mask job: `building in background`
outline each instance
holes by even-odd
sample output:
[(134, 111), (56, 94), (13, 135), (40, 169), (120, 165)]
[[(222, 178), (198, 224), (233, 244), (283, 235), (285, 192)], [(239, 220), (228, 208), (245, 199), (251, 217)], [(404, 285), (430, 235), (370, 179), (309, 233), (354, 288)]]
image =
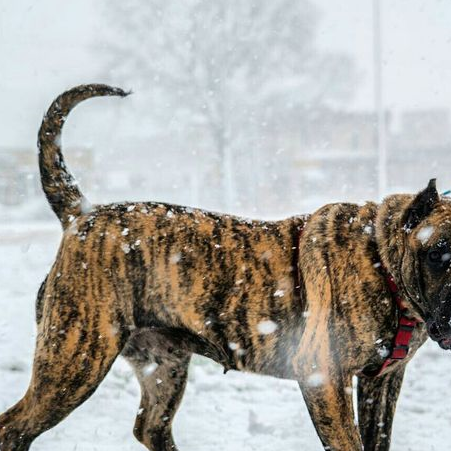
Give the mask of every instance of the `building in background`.
[[(312, 210), (325, 202), (343, 200), (360, 201), (377, 199), (377, 159), (375, 147), (375, 114), (368, 112), (349, 112), (322, 108), (306, 112), (292, 112), (271, 122), (264, 136), (249, 141), (246, 146), (234, 148), (232, 153), (233, 185), (235, 196), (234, 213), (259, 216), (280, 216)], [(132, 135), (115, 143), (109, 156), (88, 147), (64, 149), (64, 154), (69, 166), (80, 182), (84, 193), (97, 202), (128, 200), (151, 200), (193, 205), (215, 210), (221, 203), (222, 189), (219, 161), (215, 158), (208, 129), (199, 124), (186, 131), (162, 130), (147, 138)], [(451, 176), (447, 175), (451, 166), (451, 116), (447, 109), (403, 111), (394, 126), (393, 114), (387, 113), (388, 147), (388, 181), (390, 191), (410, 191), (409, 187), (417, 185), (423, 171), (425, 182), (431, 174), (440, 177), (445, 187), (451, 186)], [(50, 214), (40, 186), (36, 153), (34, 149), (0, 147), (0, 205), (10, 209), (35, 202), (38, 206), (30, 214), (42, 218), (42, 211)]]

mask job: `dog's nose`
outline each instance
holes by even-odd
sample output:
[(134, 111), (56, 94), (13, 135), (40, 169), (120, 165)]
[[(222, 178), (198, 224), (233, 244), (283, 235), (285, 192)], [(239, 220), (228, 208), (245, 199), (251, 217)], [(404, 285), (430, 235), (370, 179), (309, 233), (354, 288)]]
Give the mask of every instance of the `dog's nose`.
[(428, 333), (432, 340), (438, 341), (441, 337), (440, 336), (440, 331), (436, 322), (434, 321), (428, 321), (427, 326)]
[(428, 333), (431, 339), (437, 342), (442, 349), (447, 350), (451, 350), (451, 327), (449, 323), (444, 323), (433, 321), (427, 321), (427, 327)]
[(431, 320), (427, 322), (427, 327), (428, 333), (431, 338), (436, 341), (447, 340), (451, 340), (451, 325), (447, 322), (440, 322)]

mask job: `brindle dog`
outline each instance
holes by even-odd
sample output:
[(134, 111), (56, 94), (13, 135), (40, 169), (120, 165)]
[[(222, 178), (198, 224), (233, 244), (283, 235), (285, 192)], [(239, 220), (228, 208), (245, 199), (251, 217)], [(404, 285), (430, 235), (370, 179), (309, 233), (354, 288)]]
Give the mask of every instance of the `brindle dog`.
[[(438, 195), (433, 181), (419, 195), (392, 195), (379, 204), (369, 202), (362, 206), (348, 203), (328, 204), (310, 216), (298, 216), (279, 221), (254, 221), (172, 205), (148, 202), (90, 206), (65, 166), (60, 147), (60, 134), (69, 111), (82, 100), (97, 96), (125, 96), (126, 92), (100, 84), (76, 87), (57, 98), (45, 116), (39, 134), (39, 160), (43, 189), (64, 230), (57, 258), (39, 292), (37, 303), (38, 334), (31, 383), (23, 398), (0, 417), (0, 451), (25, 451), (37, 436), (59, 423), (94, 392), (121, 352), (133, 364), (142, 389), (142, 399), (133, 434), (151, 451), (175, 451), (170, 425), (185, 389), (190, 358), (193, 353), (205, 354), (228, 368), (297, 380), (324, 448), (335, 451), (388, 450), (393, 416), (407, 361), (427, 338), (427, 323), (431, 337), (446, 348), (450, 346), (451, 290), (449, 264), (451, 236), (451, 201)], [(392, 364), (383, 375), (373, 377), (384, 361), (385, 349), (390, 349), (398, 322), (398, 308), (391, 295), (382, 267), (392, 274), (412, 315), (425, 321), (416, 325), (407, 359)], [(352, 376), (358, 375), (358, 427), (353, 423)]]

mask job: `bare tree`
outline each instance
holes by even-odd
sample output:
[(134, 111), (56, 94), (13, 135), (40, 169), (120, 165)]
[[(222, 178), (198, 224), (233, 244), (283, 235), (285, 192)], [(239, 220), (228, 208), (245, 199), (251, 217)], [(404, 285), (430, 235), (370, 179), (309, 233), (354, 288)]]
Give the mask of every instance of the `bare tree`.
[(229, 208), (233, 201), (233, 181), (232, 152), (249, 145), (249, 134), (261, 134), (261, 127), (268, 119), (268, 111), (277, 115), (277, 108), (283, 108), (287, 105), (310, 105), (328, 101), (349, 93), (340, 84), (340, 72), (347, 75), (352, 73), (350, 61), (345, 56), (321, 54), (315, 47), (315, 32), (320, 14), (308, 0), (282, 0), (260, 1), (235, 0), (130, 0), (126, 2), (109, 2), (107, 11), (112, 27), (109, 62), (115, 78), (127, 78), (132, 74), (140, 74), (140, 90), (151, 89), (164, 100), (166, 107), (187, 121), (201, 122), (209, 131), (216, 150), (222, 175), (225, 206)]

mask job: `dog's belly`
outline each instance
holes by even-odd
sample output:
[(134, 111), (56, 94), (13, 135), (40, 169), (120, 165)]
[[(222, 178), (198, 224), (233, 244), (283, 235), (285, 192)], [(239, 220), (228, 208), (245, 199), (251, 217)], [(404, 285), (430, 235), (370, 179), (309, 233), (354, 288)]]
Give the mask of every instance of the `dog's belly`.
[[(264, 340), (256, 347), (245, 349), (237, 346), (238, 344), (225, 337), (220, 340), (212, 334), (203, 335), (194, 333), (187, 329), (166, 327), (162, 326), (137, 329), (132, 334), (122, 354), (139, 367), (155, 363), (159, 364), (163, 360), (176, 361), (185, 355), (193, 353), (207, 357), (222, 365), (226, 371), (231, 369), (267, 375), (280, 378), (296, 380), (299, 374), (295, 365), (295, 357), (299, 351), (303, 329), (282, 321), (284, 327), (274, 333), (270, 339)], [(354, 373), (370, 376), (377, 374), (389, 352), (392, 337), (389, 333), (380, 346), (375, 346), (356, 356)], [(391, 371), (410, 360), (427, 338), (425, 328), (420, 326), (414, 333), (407, 360), (401, 360), (389, 366)], [(303, 357), (309, 359), (316, 356), (309, 355)], [(346, 350), (339, 350), (344, 354)], [(381, 350), (388, 351), (382, 354)]]
[[(177, 362), (185, 356), (195, 353), (210, 358), (224, 367), (224, 371), (235, 370), (257, 373), (287, 379), (297, 379), (292, 363), (292, 359), (298, 347), (298, 343), (289, 343), (291, 348), (287, 349), (288, 337), (284, 336), (273, 337), (271, 345), (263, 344), (260, 348), (251, 350), (255, 359), (246, 359), (245, 355), (250, 353), (250, 350), (239, 352), (229, 343), (218, 343), (184, 329), (157, 327), (150, 327), (134, 330), (121, 354), (132, 363), (135, 368), (146, 370), (149, 365), (160, 364), (167, 361)], [(292, 339), (299, 339), (292, 335)]]

